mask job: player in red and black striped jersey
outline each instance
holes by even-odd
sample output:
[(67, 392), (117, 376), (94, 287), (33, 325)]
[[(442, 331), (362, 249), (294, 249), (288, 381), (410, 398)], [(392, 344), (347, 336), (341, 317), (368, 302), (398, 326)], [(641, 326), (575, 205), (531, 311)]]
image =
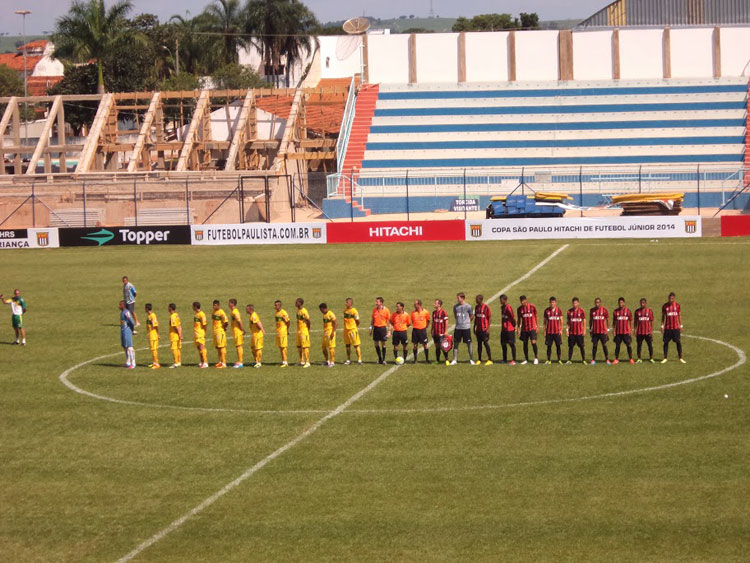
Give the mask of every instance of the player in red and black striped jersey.
[(482, 355), (483, 345), (487, 352), (487, 361), (484, 365), (493, 365), (491, 351), (489, 346), (491, 313), (489, 306), (484, 303), (483, 295), (476, 295), (476, 304), (474, 314), (474, 329), (478, 344), (478, 360), (480, 365), (482, 361)]
[(679, 360), (682, 363), (686, 363), (683, 358), (681, 340), (682, 321), (680, 305), (676, 301), (676, 297), (674, 292), (670, 292), (667, 303), (662, 306), (662, 320), (661, 329), (663, 333), (663, 351), (664, 357), (661, 363), (667, 363), (668, 347), (670, 341), (674, 341), (677, 349)]
[(632, 365), (634, 362), (632, 355), (631, 336), (633, 328), (633, 314), (626, 306), (624, 297), (618, 298), (618, 306), (613, 312), (615, 355), (614, 364), (618, 364), (621, 345), (623, 343), (626, 345), (629, 361)]
[(516, 328), (516, 319), (513, 309), (508, 303), (507, 295), (503, 294), (500, 297), (502, 323), (501, 332), (501, 342), (503, 358), (503, 362), (507, 362), (507, 348), (510, 347), (512, 354), (512, 359), (510, 365), (516, 365), (516, 348), (515, 344)]
[(649, 361), (654, 364), (652, 339), (654, 317), (654, 313), (647, 305), (647, 300), (644, 298), (640, 298), (640, 308), (636, 310), (634, 314), (636, 339), (637, 345), (637, 363), (641, 363), (642, 342), (646, 341), (649, 353)]
[(547, 365), (551, 364), (551, 354), (552, 344), (555, 343), (558, 363), (562, 364), (561, 355), (562, 332), (563, 316), (562, 310), (557, 305), (557, 301), (555, 297), (550, 297), (549, 302), (549, 307), (543, 312), (544, 320), (546, 352), (547, 356), (546, 363)]
[(584, 336), (586, 332), (586, 313), (580, 306), (580, 302), (578, 297), (572, 297), (572, 307), (567, 312), (567, 325), (566, 329), (568, 337), (568, 357), (567, 364), (571, 364), (574, 347), (578, 347), (580, 351), (582, 363), (586, 365), (584, 343)]
[(525, 360), (521, 364), (527, 364), (529, 359), (528, 352), (528, 342), (531, 341), (534, 354), (534, 364), (538, 364), (537, 332), (538, 328), (538, 318), (536, 306), (527, 301), (526, 296), (523, 295), (519, 297), (521, 305), (517, 308), (517, 317), (518, 317), (520, 337), (523, 343)]
[(440, 364), (440, 354), (443, 353), (445, 357), (445, 361), (448, 361), (448, 352), (441, 349), (441, 344), (447, 330), (448, 316), (447, 312), (442, 307), (443, 301), (437, 298), (434, 302), (434, 309), (432, 313), (432, 319), (431, 332), (436, 350), (436, 363)]
[(597, 347), (598, 343), (601, 343), (607, 365), (611, 363), (608, 356), (608, 349), (607, 345), (609, 328), (609, 311), (601, 305), (601, 300), (598, 296), (595, 300), (594, 307), (589, 310), (589, 325), (592, 342), (592, 356), (591, 365), (596, 364)]

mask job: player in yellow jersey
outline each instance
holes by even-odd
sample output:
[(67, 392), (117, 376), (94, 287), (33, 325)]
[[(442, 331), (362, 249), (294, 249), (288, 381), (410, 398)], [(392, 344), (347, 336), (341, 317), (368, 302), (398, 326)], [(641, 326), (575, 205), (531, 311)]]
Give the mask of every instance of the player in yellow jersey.
[(194, 321), (193, 325), (194, 333), (194, 342), (199, 354), (199, 368), (208, 368), (207, 353), (205, 345), (205, 338), (207, 326), (207, 321), (205, 313), (201, 309), (201, 305), (198, 301), (192, 303), (192, 307), (194, 312)]
[(157, 316), (153, 311), (152, 303), (147, 303), (145, 306), (145, 310), (147, 317), (147, 334), (149, 343), (149, 347), (151, 352), (153, 361), (149, 366), (152, 369), (159, 369), (160, 367), (158, 355), (159, 339), (159, 333)]
[(233, 338), (237, 353), (237, 361), (233, 366), (233, 368), (240, 368), (244, 367), (243, 363), (244, 357), (244, 352), (243, 345), (245, 332), (242, 321), (240, 312), (237, 308), (237, 300), (233, 298), (228, 301), (230, 310), (231, 322)]
[(290, 318), (287, 312), (282, 307), (282, 302), (277, 299), (274, 303), (274, 313), (276, 332), (275, 341), (280, 350), (282, 363), (280, 367), (284, 368), (288, 366), (287, 356), (288, 342), (288, 331), (290, 324)]
[(183, 338), (180, 318), (176, 311), (176, 305), (173, 303), (169, 303), (168, 308), (170, 314), (169, 329), (170, 347), (173, 355), (174, 361), (173, 365), (169, 368), (176, 368), (181, 366), (181, 351)]
[(219, 300), (213, 300), (213, 306), (212, 319), (213, 341), (218, 354), (218, 361), (215, 367), (221, 369), (226, 368), (226, 329), (229, 324), (228, 318), (225, 312), (221, 309)]
[(323, 331), (322, 348), (325, 359), (325, 365), (328, 367), (334, 367), (335, 363), (335, 348), (336, 344), (335, 339), (337, 326), (338, 326), (336, 317), (333, 312), (329, 310), (326, 302), (319, 305), (320, 310), (323, 315)]
[(361, 350), (360, 346), (361, 344), (358, 329), (360, 322), (359, 315), (357, 309), (353, 307), (353, 299), (348, 297), (345, 301), (346, 307), (344, 313), (344, 340), (346, 348), (347, 359), (345, 365), (351, 364), (351, 348), (354, 347), (357, 357), (358, 365), (362, 364)]
[(307, 309), (303, 306), (305, 301), (301, 298), (297, 298), (295, 304), (297, 310), (296, 315), (297, 324), (296, 343), (300, 358), (299, 365), (306, 368), (310, 367), (310, 318)]
[(259, 317), (252, 304), (248, 304), (245, 311), (249, 314), (248, 327), (251, 333), (251, 351), (254, 357), (254, 368), (261, 368), (263, 343), (265, 331)]

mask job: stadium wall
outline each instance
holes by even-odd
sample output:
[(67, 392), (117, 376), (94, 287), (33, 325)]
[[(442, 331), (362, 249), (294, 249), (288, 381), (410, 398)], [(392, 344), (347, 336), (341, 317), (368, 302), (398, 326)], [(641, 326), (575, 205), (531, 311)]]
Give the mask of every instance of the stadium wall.
[[(750, 26), (724, 27), (705, 26), (687, 28), (611, 29), (561, 31), (553, 30), (535, 30), (461, 33), (368, 35), (364, 48), (365, 72), (368, 82), (382, 84), (541, 81), (571, 80), (567, 70), (572, 68), (572, 80), (739, 77), (747, 74), (747, 64), (750, 59)], [(361, 56), (358, 41), (347, 36), (321, 38), (320, 51), (321, 77), (349, 77), (360, 70)]]

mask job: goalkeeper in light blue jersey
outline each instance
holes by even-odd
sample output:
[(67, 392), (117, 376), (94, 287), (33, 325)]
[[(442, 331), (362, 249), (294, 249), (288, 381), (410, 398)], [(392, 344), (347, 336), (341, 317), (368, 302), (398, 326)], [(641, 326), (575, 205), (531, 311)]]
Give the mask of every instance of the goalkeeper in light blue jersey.
[(121, 344), (126, 354), (126, 363), (124, 367), (130, 369), (136, 368), (135, 355), (133, 344), (133, 335), (135, 324), (132, 316), (127, 308), (126, 302), (123, 300), (119, 302), (120, 316), (121, 340)]

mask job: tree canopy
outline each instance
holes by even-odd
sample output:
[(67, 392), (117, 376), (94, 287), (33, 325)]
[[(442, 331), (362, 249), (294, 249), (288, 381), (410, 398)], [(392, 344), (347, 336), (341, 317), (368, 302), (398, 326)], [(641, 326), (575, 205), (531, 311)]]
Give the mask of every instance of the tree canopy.
[(492, 13), (488, 14), (477, 15), (470, 19), (463, 17), (458, 17), (452, 28), (452, 32), (479, 31), (495, 31), (511, 29), (529, 29), (538, 28), (539, 24), (539, 19), (537, 13), (521, 13), (520, 18), (514, 18), (509, 14)]

